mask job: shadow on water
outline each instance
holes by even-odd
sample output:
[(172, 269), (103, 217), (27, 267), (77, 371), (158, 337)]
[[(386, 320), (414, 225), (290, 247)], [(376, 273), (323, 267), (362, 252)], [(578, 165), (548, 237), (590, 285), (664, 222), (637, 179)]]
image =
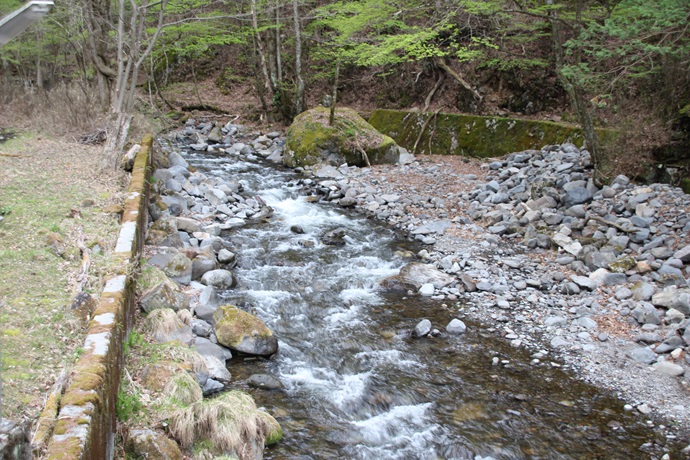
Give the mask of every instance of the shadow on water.
[[(653, 458), (663, 451), (678, 452), (677, 446), (649, 428), (640, 418), (624, 411), (622, 402), (591, 386), (580, 382), (548, 360), (533, 366), (528, 351), (514, 348), (476, 324), (470, 324), (466, 334), (414, 339), (409, 332), (422, 317), (441, 330), (458, 313), (439, 301), (379, 293), (375, 282), (396, 273), (408, 260), (402, 259), (396, 249), (419, 249), (399, 239), (390, 229), (360, 215), (325, 205), (312, 203), (299, 196), (293, 173), (235, 159), (188, 154), (188, 161), (211, 176), (243, 183), (245, 195), (259, 195), (276, 211), (271, 221), (235, 229), (224, 236), (240, 256), (235, 272), (240, 286), (223, 294), (227, 302), (237, 304), (261, 317), (280, 339), (280, 351), (269, 360), (233, 358), (229, 367), (236, 385), (250, 392), (258, 403), (275, 416), (284, 429), (284, 440), (264, 453), (267, 459), (327, 459), (332, 458), (381, 459), (622, 459)], [(246, 387), (245, 381), (251, 374), (268, 373), (280, 379), (284, 389), (269, 391)], [(345, 246), (322, 245), (321, 235), (335, 228), (346, 229)]]

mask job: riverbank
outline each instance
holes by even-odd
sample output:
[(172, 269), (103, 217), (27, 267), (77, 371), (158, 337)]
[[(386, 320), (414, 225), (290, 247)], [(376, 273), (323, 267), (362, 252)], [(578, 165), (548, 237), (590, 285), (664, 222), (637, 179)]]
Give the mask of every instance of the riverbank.
[(629, 408), (650, 417), (659, 416), (686, 434), (690, 426), (688, 345), (690, 341), (687, 278), (690, 197), (678, 189), (663, 185), (639, 186), (620, 176), (611, 186), (600, 190), (591, 184), (589, 154), (570, 145), (518, 153), (486, 164), (458, 157), (423, 156), (406, 165), (378, 165), (371, 168), (323, 168), (312, 172), (317, 178), (305, 182), (328, 200), (360, 209), (429, 245), (417, 257), (459, 278), (456, 288), (435, 289), (432, 297), (455, 307), (459, 315), (484, 323), (488, 330), (517, 346), (533, 350), (533, 366), (548, 365), (546, 357), (558, 357), (582, 379), (612, 391), (626, 402)]

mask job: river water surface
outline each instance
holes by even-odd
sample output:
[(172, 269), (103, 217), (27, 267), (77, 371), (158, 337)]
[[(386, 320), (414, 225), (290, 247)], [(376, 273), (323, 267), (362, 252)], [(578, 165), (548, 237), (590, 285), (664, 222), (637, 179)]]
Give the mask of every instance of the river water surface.
[[(456, 304), (385, 294), (376, 289), (378, 281), (395, 273), (410, 260), (400, 257), (400, 250), (420, 250), (374, 220), (325, 204), (315, 203), (300, 194), (294, 174), (262, 163), (186, 152), (188, 162), (206, 174), (240, 181), (244, 187), (243, 196), (259, 196), (276, 211), (269, 221), (238, 228), (224, 235), (238, 254), (238, 265), (234, 270), (240, 286), (224, 293), (225, 299), (259, 316), (279, 338), (280, 350), (269, 360), (234, 359), (228, 367), (239, 387), (250, 374), (265, 373), (278, 377), (285, 389), (276, 392), (244, 388), (283, 425), (284, 440), (264, 453), (268, 459), (609, 459), (649, 458), (648, 443), (660, 442), (642, 420), (622, 410), (623, 403), (576, 380), (546, 359), (541, 366), (531, 365), (528, 352), (514, 348), (476, 324), (469, 324), (468, 333), (458, 336), (444, 334), (434, 338), (412, 339), (409, 332), (421, 318), (428, 318), (438, 330), (459, 314)], [(345, 228), (345, 246), (323, 245), (320, 236), (336, 228)]]

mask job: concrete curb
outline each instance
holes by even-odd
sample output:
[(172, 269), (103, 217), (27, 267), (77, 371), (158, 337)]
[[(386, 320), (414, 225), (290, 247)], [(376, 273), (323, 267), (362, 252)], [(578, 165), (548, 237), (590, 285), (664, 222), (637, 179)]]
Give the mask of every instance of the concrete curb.
[(138, 256), (143, 243), (147, 220), (149, 178), (152, 153), (152, 135), (146, 134), (142, 141), (142, 147), (134, 162), (128, 195), (125, 201), (121, 227), (114, 252), (117, 274), (107, 280), (98, 304), (89, 324), (84, 346), (85, 351), (72, 370), (69, 383), (59, 402), (56, 421), (45, 459), (81, 459), (108, 460), (113, 458), (115, 445), (116, 403), (123, 362), (123, 343), (132, 326), (135, 311), (134, 276), (138, 263)]

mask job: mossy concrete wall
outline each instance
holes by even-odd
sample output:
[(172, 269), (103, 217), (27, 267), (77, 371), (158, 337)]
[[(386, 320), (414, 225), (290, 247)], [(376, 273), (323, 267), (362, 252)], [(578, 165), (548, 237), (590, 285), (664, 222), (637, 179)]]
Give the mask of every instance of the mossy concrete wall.
[(72, 460), (80, 459), (97, 460), (108, 460), (113, 458), (115, 443), (116, 415), (116, 403), (123, 361), (123, 344), (132, 324), (135, 310), (134, 280), (132, 276), (135, 272), (145, 232), (148, 206), (148, 189), (152, 148), (152, 136), (147, 134), (143, 140), (141, 149), (134, 163), (128, 195), (124, 207), (121, 227), (114, 252), (117, 274), (107, 280), (96, 309), (92, 315), (84, 345), (85, 352), (79, 359), (71, 372), (70, 381), (57, 405), (57, 417), (45, 458), (55, 460), (59, 459)]
[[(389, 136), (412, 153), (420, 154), (458, 155), (487, 158), (500, 156), (517, 151), (540, 148), (545, 145), (571, 142), (579, 146), (584, 142), (581, 130), (575, 126), (550, 122), (486, 116), (422, 112), (412, 112), (380, 109), (374, 111), (369, 120), (370, 124), (384, 134)], [(599, 134), (608, 139), (613, 133), (607, 130), (600, 130)]]

